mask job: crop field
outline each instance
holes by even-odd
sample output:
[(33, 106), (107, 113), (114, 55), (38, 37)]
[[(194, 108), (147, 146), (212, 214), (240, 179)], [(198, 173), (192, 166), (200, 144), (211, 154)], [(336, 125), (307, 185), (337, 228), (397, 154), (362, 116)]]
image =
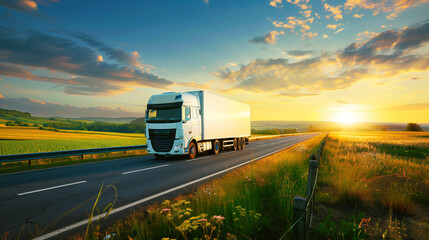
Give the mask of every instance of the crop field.
[[(186, 195), (141, 209), (114, 224), (106, 229), (101, 229), (95, 226), (87, 239), (213, 239), (292, 239), (292, 232), (287, 230), (292, 226), (293, 200), (294, 196), (304, 196), (307, 183), (308, 160), (309, 156), (317, 147), (326, 135), (320, 135), (276, 154), (245, 166), (207, 183), (197, 188), (193, 193)], [(75, 236), (74, 239), (82, 239), (83, 236)]]
[[(332, 132), (329, 136), (321, 163), (320, 180), (320, 190), (316, 196), (317, 200), (323, 203), (328, 210), (319, 209), (319, 224), (313, 232), (322, 239), (342, 239), (342, 233), (347, 232), (358, 239), (429, 239), (429, 183), (429, 133), (419, 132)], [(353, 232), (353, 227), (342, 223), (346, 219), (351, 217), (354, 213), (354, 219), (361, 228)]]
[(141, 145), (147, 143), (144, 134), (132, 134), (118, 133), (96, 132), (73, 131), (61, 130), (57, 131), (51, 130), (41, 130), (36, 128), (16, 127), (2, 127), (0, 130), (0, 155), (18, 154), (27, 153), (41, 152), (58, 151), (80, 149), (122, 146), (133, 145)]

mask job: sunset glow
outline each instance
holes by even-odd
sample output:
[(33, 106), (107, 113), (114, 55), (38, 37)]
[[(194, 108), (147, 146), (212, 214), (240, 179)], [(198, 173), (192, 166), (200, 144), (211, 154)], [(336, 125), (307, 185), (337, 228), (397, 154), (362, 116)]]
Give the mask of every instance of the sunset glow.
[[(143, 117), (146, 109), (145, 104), (151, 95), (164, 92), (205, 90), (251, 105), (251, 120), (317, 121), (360, 122), (410, 122), (429, 123), (429, 33), (429, 1), (347, 1), (343, 2), (321, 1), (248, 1), (244, 4), (236, 1), (166, 1), (115, 1), (105, 4), (100, 2), (47, 0), (42, 3), (38, 1), (18, 0), (0, 2), (0, 13), (3, 17), (0, 26), (0, 94), (0, 107), (30, 112), (36, 116), (84, 117), (89, 116), (118, 117)], [(101, 109), (92, 112), (86, 109)], [(82, 12), (82, 17), (75, 12)]]

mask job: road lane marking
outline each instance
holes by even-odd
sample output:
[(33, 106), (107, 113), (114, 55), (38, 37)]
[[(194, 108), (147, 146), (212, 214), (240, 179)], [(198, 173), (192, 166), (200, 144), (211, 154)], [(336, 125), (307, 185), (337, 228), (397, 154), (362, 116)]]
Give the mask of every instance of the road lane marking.
[(165, 165), (156, 166), (142, 169), (135, 170), (126, 172), (121, 173), (124, 174), (122, 175), (133, 173), (144, 171), (158, 168), (169, 166), (169, 164), (165, 164)]
[[(113, 214), (135, 206), (151, 200), (153, 199), (188, 186), (205, 180), (234, 169), (245, 165), (258, 160), (265, 157), (269, 156), (284, 150), (293, 146), (301, 142), (292, 143), (290, 146), (288, 146), (272, 152), (253, 159), (247, 161), (237, 165), (206, 176), (172, 188), (153, 195), (114, 209), (109, 214)], [(91, 220), (87, 219), (51, 232), (33, 239), (34, 240), (42, 240), (51, 238), (57, 235), (76, 228), (86, 225), (90, 222), (96, 221), (106, 216), (106, 213), (103, 213), (93, 217)]]
[(83, 183), (88, 182), (86, 181), (80, 181), (78, 182), (77, 182), (66, 184), (56, 186), (42, 189), (31, 191), (17, 194), (19, 195), (17, 196), (20, 196), (34, 193), (44, 191), (60, 188), (69, 186)]
[(207, 156), (206, 157), (202, 157), (191, 159), (185, 161), (188, 162), (189, 162), (203, 159), (211, 157), (212, 156)]
[(231, 152), (222, 153), (222, 155), (227, 155), (228, 154), (235, 153), (235, 151), (231, 151)]

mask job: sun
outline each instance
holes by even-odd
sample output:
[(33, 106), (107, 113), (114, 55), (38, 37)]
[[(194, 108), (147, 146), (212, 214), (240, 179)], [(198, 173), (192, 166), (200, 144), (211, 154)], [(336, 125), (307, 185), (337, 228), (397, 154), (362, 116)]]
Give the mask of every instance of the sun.
[(334, 121), (345, 124), (351, 124), (355, 123), (359, 121), (359, 117), (357, 113), (356, 112), (348, 111), (340, 111), (342, 112), (337, 112), (335, 117), (334, 120)]

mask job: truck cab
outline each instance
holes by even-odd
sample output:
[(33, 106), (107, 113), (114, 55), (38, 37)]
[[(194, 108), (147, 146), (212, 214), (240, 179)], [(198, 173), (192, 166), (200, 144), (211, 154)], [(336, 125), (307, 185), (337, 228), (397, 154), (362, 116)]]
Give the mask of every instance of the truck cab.
[[(168, 92), (161, 94), (151, 96), (148, 102), (146, 113), (146, 126), (147, 150), (149, 154), (154, 154), (158, 158), (170, 155), (190, 155), (191, 158), (195, 157), (197, 150), (195, 143), (201, 141), (201, 115), (199, 99), (196, 95), (189, 93), (184, 93)], [(194, 142), (194, 146), (190, 148), (189, 146), (191, 142)]]

